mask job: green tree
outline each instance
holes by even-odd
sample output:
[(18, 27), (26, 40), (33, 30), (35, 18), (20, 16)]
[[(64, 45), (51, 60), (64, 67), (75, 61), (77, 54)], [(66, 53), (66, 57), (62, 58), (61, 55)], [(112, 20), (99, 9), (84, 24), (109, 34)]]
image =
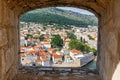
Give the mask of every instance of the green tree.
[(64, 28), (61, 26), (56, 26), (55, 29), (58, 30), (56, 29), (61, 30)]
[(39, 36), (34, 36), (33, 38), (35, 39), (39, 39)]
[(45, 8), (43, 9), (38, 9), (34, 11), (29, 12), (31, 13), (26, 13), (26, 14), (22, 16), (20, 20), (24, 22), (32, 22), (44, 24), (52, 24), (54, 23), (59, 25), (63, 25), (67, 26), (64, 28), (68, 28), (70, 27), (66, 25), (71, 25), (83, 27), (87, 27), (89, 25), (96, 25), (97, 27), (98, 22), (97, 18), (94, 16), (89, 15), (77, 14), (72, 12), (72, 15), (70, 11), (67, 11), (55, 8)]
[(69, 45), (69, 49), (75, 49), (80, 50), (85, 53), (89, 53), (91, 51), (94, 53), (96, 53), (96, 51), (93, 47), (91, 50), (90, 46), (87, 45), (82, 42), (78, 41), (80, 40), (74, 39), (70, 41)]
[(75, 49), (79, 50), (84, 51), (84, 44), (75, 39), (74, 39), (70, 41), (69, 45), (69, 49)]
[(39, 38), (40, 41), (43, 41), (45, 39), (44, 35), (40, 35)]
[(88, 35), (89, 39), (90, 40), (94, 40), (94, 38), (92, 36)]
[(88, 53), (92, 50), (91, 49), (88, 45), (84, 44), (84, 52)]
[(95, 57), (97, 53), (97, 50), (94, 48), (93, 48), (90, 50), (94, 53)]
[(61, 39), (60, 35), (53, 35), (51, 41), (51, 46), (54, 48), (62, 48), (63, 46), (63, 39)]
[(28, 39), (29, 38), (33, 38), (33, 35), (29, 34), (27, 34)]
[(83, 38), (81, 37), (80, 36), (80, 41), (83, 42)]
[(46, 27), (44, 25), (43, 29), (46, 30)]
[(83, 39), (83, 43), (86, 43), (86, 41), (87, 40)]
[(67, 38), (73, 39), (77, 39), (76, 34), (75, 36), (73, 32), (67, 32)]

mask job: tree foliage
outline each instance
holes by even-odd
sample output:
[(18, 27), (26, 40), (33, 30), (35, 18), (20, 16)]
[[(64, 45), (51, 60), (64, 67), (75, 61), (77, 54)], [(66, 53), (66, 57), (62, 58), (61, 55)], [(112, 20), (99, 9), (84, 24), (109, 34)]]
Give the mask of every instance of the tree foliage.
[(89, 53), (91, 50), (94, 54), (95, 53), (98, 51), (96, 49), (92, 48), (91, 48), (87, 45), (81, 42), (76, 39), (74, 39), (70, 41), (69, 45), (69, 49), (75, 49), (80, 50), (85, 53)]
[(94, 38), (90, 35), (88, 35), (89, 40), (94, 40)]
[(27, 34), (28, 39), (29, 38), (33, 38), (33, 35), (29, 34)]
[(75, 36), (73, 32), (67, 32), (67, 38), (73, 39), (77, 39), (76, 34)]
[(70, 27), (67, 25), (72, 25), (80, 27), (87, 27), (89, 25), (97, 26), (98, 22), (96, 17), (91, 15), (80, 14), (70, 11), (63, 10), (56, 8), (52, 8), (54, 7), (50, 8), (39, 9), (29, 12), (22, 16), (21, 21), (28, 22), (32, 22), (39, 23), (47, 25), (48, 24), (57, 24), (61, 26), (63, 26), (63, 25), (67, 27)]
[(51, 46), (54, 48), (62, 48), (63, 46), (63, 39), (61, 39), (60, 35), (53, 35), (51, 41)]
[(95, 57), (97, 54), (97, 50), (94, 48), (93, 48), (90, 50), (94, 53)]
[(84, 49), (83, 44), (77, 40), (75, 39), (74, 39), (70, 41), (69, 46), (70, 49), (75, 49), (83, 51)]
[(43, 41), (45, 39), (44, 35), (40, 35), (39, 38), (40, 41)]

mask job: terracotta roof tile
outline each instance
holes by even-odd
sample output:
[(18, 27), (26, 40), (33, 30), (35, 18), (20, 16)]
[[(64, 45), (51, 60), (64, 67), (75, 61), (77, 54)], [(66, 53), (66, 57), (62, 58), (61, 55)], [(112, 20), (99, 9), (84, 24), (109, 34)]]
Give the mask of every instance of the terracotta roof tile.
[(69, 51), (76, 54), (80, 54), (81, 52), (81, 51), (74, 49)]
[(35, 60), (35, 62), (42, 62), (42, 60)]
[(56, 58), (62, 58), (62, 56), (57, 54), (53, 54), (53, 57)]

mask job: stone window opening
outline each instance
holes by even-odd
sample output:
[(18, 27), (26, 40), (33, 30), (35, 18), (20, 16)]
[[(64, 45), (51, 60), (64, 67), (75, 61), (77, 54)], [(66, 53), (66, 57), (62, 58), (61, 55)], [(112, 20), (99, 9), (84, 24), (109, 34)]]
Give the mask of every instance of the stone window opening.
[[(50, 65), (49, 67), (42, 67), (41, 69), (41, 66), (37, 66), (37, 64), (33, 63), (35, 64), (32, 63), (31, 65), (33, 66), (30, 67), (26, 66), (22, 67), (24, 66), (19, 67), (24, 70), (24, 67), (26, 67), (28, 71), (31, 67), (33, 69), (31, 70), (37, 69), (35, 70), (42, 71), (49, 71), (50, 70), (55, 71), (59, 70), (60, 72), (59, 68), (60, 70), (60, 68), (53, 67), (51, 69)], [(64, 69), (65, 68), (61, 68), (63, 70), (60, 71), (66, 72), (67, 72), (67, 69), (69, 69), (70, 69), (70, 71), (68, 70), (68, 72), (71, 72), (69, 73), (76, 71), (71, 67), (68, 68)], [(90, 72), (88, 71), (92, 72), (92, 68), (91, 70), (87, 68), (80, 68), (80, 71), (85, 71), (83, 70)], [(54, 64), (59, 64), (57, 63), (61, 64), (61, 61), (59, 61)], [(96, 73), (94, 74), (98, 74), (98, 73), (95, 68), (94, 70), (93, 68), (93, 72), (95, 69)], [(25, 40), (29, 39), (27, 38), (29, 37), (25, 37)], [(29, 64), (27, 61), (27, 66)], [(25, 44), (26, 47), (28, 44)], [(44, 51), (47, 52), (47, 50)], [(33, 53), (32, 56), (34, 55)], [(87, 57), (86, 59), (88, 59)], [(24, 15), (23, 14), (23, 16), (24, 16)], [(98, 33), (97, 32), (97, 34), (98, 34)], [(39, 49), (40, 49), (40, 48), (39, 47)], [(37, 53), (36, 52), (36, 54), (37, 54)], [(51, 58), (52, 58), (52, 57), (51, 56)], [(41, 65), (41, 64), (40, 63), (40, 65)], [(77, 69), (77, 68), (76, 67), (76, 69)], [(78, 69), (78, 71), (79, 71), (79, 70)]]
[[(25, 74), (24, 73), (19, 75), (18, 69), (18, 65), (19, 43), (19, 32), (18, 25), (20, 16), (28, 11), (33, 10), (39, 8), (57, 6), (71, 6), (85, 9), (91, 11), (98, 17), (99, 21), (99, 25), (98, 42), (98, 53), (97, 69), (100, 74), (99, 75), (100, 79), (103, 80), (120, 80), (119, 75), (120, 71), (119, 73), (120, 68), (119, 67), (120, 57), (119, 52), (120, 54), (119, 44), (120, 46), (119, 41), (120, 37), (119, 36), (120, 29), (119, 28), (120, 22), (119, 24), (120, 18), (120, 9), (119, 11), (120, 0), (50, 0), (34, 0), (36, 1), (28, 0), (0, 0), (0, 55), (1, 53), (0, 60), (0, 80), (11, 80), (15, 77), (18, 77), (14, 80), (23, 80), (27, 79), (29, 80), (31, 79), (35, 80), (37, 79), (36, 76), (34, 78), (25, 76)], [(47, 75), (41, 80), (45, 80), (48, 79), (48, 75)], [(74, 78), (73, 80), (76, 79), (76, 76), (70, 76)], [(44, 71), (43, 73), (40, 74), (44, 74)], [(89, 79), (91, 78), (86, 78)]]

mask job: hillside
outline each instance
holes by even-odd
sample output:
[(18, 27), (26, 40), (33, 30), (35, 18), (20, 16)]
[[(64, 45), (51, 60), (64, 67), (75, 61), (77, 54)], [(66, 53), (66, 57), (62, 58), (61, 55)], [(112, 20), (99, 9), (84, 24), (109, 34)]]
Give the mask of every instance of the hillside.
[(87, 27), (88, 25), (92, 25), (97, 26), (98, 24), (97, 18), (95, 16), (91, 15), (80, 14), (75, 12), (64, 10), (53, 7), (49, 8), (46, 8), (34, 10), (27, 13), (22, 16), (20, 20), (24, 22), (32, 22), (44, 24), (55, 24), (68, 26), (66, 25), (72, 25), (80, 27)]

